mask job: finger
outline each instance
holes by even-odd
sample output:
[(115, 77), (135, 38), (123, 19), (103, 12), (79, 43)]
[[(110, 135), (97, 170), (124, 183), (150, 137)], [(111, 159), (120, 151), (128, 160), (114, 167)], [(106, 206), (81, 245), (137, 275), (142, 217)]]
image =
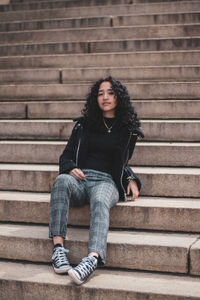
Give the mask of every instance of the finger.
[(127, 188), (127, 195), (131, 194), (130, 193), (130, 185), (128, 185)]
[(81, 180), (85, 178), (85, 176), (83, 172), (81, 171), (83, 170), (78, 169), (77, 172), (77, 174), (80, 179)]

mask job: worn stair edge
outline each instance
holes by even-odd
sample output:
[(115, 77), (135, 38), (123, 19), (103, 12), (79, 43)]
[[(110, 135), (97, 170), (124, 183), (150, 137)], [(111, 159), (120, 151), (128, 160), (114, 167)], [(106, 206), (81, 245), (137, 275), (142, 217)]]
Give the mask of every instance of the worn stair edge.
[[(200, 232), (200, 199), (180, 198), (142, 197), (141, 195), (136, 201), (118, 202), (116, 206), (111, 209), (110, 216), (110, 228), (137, 229), (149, 230), (189, 232)], [(0, 216), (1, 222), (20, 222), (42, 224), (49, 224), (49, 208), (50, 194), (46, 193), (11, 192), (6, 192), (0, 191)], [(68, 224), (76, 226), (89, 226), (89, 206), (86, 205), (82, 207), (71, 207), (69, 214)], [(16, 214), (12, 214), (14, 210)]]
[[(185, 197), (198, 198), (200, 197), (199, 186), (199, 182), (200, 168), (180, 168), (152, 167), (134, 167), (135, 172), (141, 180), (143, 185), (141, 191), (141, 195), (146, 196), (152, 196)], [(58, 166), (50, 165), (13, 164), (0, 164), (0, 174), (1, 176), (0, 189), (5, 190), (39, 192), (50, 192), (52, 186), (55, 179), (58, 174)]]
[[(128, 231), (119, 231), (115, 230), (108, 233), (107, 251), (106, 266), (111, 267), (155, 271), (177, 273), (188, 273), (188, 254), (190, 247), (197, 239), (198, 235), (192, 234), (152, 233)], [(52, 241), (48, 237), (48, 227), (44, 226), (8, 224), (0, 224), (0, 257), (4, 259), (12, 259), (36, 262), (51, 262), (52, 248)], [(89, 230), (87, 229), (68, 228), (67, 233), (67, 238), (64, 245), (70, 250), (69, 255), (69, 259), (72, 264), (77, 264), (82, 258), (87, 255), (87, 249)]]
[(68, 276), (60, 276), (54, 273), (51, 266), (45, 265), (24, 263), (8, 262), (0, 261), (0, 280), (2, 288), (0, 291), (1, 300), (13, 299), (20, 300), (26, 296), (30, 300), (55, 300), (55, 294), (57, 299), (68, 298), (72, 300), (80, 299), (83, 300), (101, 300), (105, 299), (116, 300), (136, 300), (150, 297), (155, 300), (177, 300), (200, 299), (200, 279), (186, 276), (169, 275), (139, 272), (133, 272), (100, 269), (96, 271), (85, 284), (80, 287), (76, 287), (71, 281)]

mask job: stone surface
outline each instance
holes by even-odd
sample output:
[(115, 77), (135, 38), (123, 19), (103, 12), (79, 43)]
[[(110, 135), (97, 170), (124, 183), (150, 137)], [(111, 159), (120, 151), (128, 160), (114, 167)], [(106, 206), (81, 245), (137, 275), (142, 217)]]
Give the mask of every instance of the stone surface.
[(162, 25), (158, 26), (154, 25), (144, 26), (129, 26), (106, 28), (90, 28), (68, 29), (41, 30), (41, 31), (36, 30), (28, 31), (4, 32), (0, 32), (0, 44), (12, 44), (47, 43), (56, 43), (72, 41), (91, 41), (98, 40), (96, 36), (100, 36), (102, 40), (118, 40), (122, 39), (126, 36), (126, 40), (132, 39), (145, 39), (166, 38), (171, 37), (169, 38), (189, 37), (187, 36), (194, 37), (198, 36), (200, 25), (198, 24), (185, 25), (182, 24), (178, 25), (175, 24), (171, 25)]
[[(91, 87), (91, 83), (85, 84), (49, 84), (47, 90), (47, 85), (43, 84), (38, 84), (36, 89), (36, 85), (32, 84), (22, 85), (0, 85), (0, 101), (22, 101), (35, 100), (39, 101), (43, 100), (47, 101), (58, 100), (83, 100)], [(127, 86), (130, 95), (132, 99), (139, 100), (150, 100), (169, 99), (173, 100), (177, 99), (186, 100), (193, 99), (198, 99), (200, 85), (200, 81), (172, 82), (153, 82), (138, 82), (130, 83), (122, 82)]]
[[(200, 101), (198, 100), (184, 100), (186, 101), (172, 100), (136, 100), (131, 102), (136, 110), (140, 119), (190, 119), (199, 119)], [(63, 101), (33, 102), (27, 103), (27, 119), (65, 119), (74, 118), (81, 115), (81, 111), (86, 101), (72, 101)], [(9, 106), (14, 105), (13, 103)], [(1, 110), (1, 104), (0, 107)]]
[(72, 300), (77, 300), (77, 298), (83, 300), (101, 300), (105, 299), (116, 300), (134, 300), (150, 298), (156, 300), (186, 300), (190, 299), (195, 300), (200, 299), (200, 282), (199, 278), (189, 278), (186, 276), (165, 275), (140, 272), (136, 272), (101, 270), (96, 270), (89, 281), (84, 284), (81, 288), (72, 284), (68, 276), (60, 276), (54, 273), (52, 267), (38, 264), (36, 265), (25, 263), (6, 262), (0, 261), (0, 280), (2, 287), (0, 294), (2, 300), (13, 299), (20, 300), (27, 296), (29, 300), (47, 299), (54, 300), (56, 295), (56, 299), (68, 298)]
[[(17, 139), (21, 140), (25, 139), (34, 140), (64, 140), (68, 139), (75, 124), (70, 120), (0, 120), (0, 140), (9, 139), (7, 140)], [(190, 120), (144, 120), (140, 123), (142, 124), (142, 129), (145, 135), (145, 139), (143, 140), (150, 141), (193, 141), (199, 142), (200, 120)]]
[(196, 65), (200, 58), (200, 51), (196, 50), (190, 51), (178, 50), (180, 51), (154, 51), (140, 52), (104, 53), (96, 54), (90, 53), (80, 54), (46, 55), (15, 56), (6, 57), (0, 57), (1, 69), (21, 68), (56, 68), (91, 67), (95, 67), (99, 66), (104, 67), (110, 67), (114, 66), (119, 67), (151, 66), (176, 65)]
[[(137, 166), (161, 166), (200, 167), (199, 149), (200, 143), (193, 143), (151, 142), (138, 142), (134, 151), (134, 154), (131, 160), (129, 161), (130, 165)], [(50, 141), (0, 141), (0, 162), (5, 163), (37, 163), (58, 164), (59, 158), (65, 147), (68, 142)]]
[[(110, 220), (110, 228), (137, 229), (158, 230), (188, 232), (199, 232), (200, 221), (200, 203), (199, 199), (184, 198), (176, 199), (172, 198), (148, 197), (144, 197), (140, 196), (136, 201), (120, 202), (113, 208), (111, 209)], [(31, 223), (48, 224), (49, 220), (49, 208), (50, 194), (46, 193), (11, 192), (1, 191), (0, 194), (0, 217), (1, 221), (12, 222), (22, 222)], [(89, 205), (76, 208), (71, 206), (70, 210), (68, 224), (76, 226), (89, 226)], [(12, 214), (14, 210), (16, 214)]]
[[(198, 235), (155, 233), (137, 232), (131, 231), (127, 232), (117, 231), (109, 231), (108, 237), (106, 266), (122, 268), (157, 271), (166, 272), (187, 273), (188, 269), (188, 253), (190, 245), (196, 241)], [(17, 225), (3, 224), (0, 227), (0, 257), (6, 259), (13, 259), (37, 262), (51, 262), (52, 242), (48, 237), (48, 227), (42, 226)], [(65, 246), (70, 249), (69, 255), (69, 259), (72, 264), (77, 264), (87, 253), (88, 230), (82, 229), (69, 228), (68, 231)]]
[[(141, 195), (149, 196), (190, 197), (200, 198), (199, 187), (199, 182), (200, 168), (166, 168), (162, 167), (158, 168), (144, 167), (134, 167), (135, 172), (141, 180), (143, 185), (141, 191)], [(3, 190), (29, 191), (38, 192), (50, 192), (54, 180), (58, 173), (58, 167), (53, 165), (10, 164), (0, 164), (0, 177), (1, 175), (0, 189)]]
[(168, 37), (164, 38), (160, 37), (160, 38), (143, 39), (109, 40), (103, 41), (105, 40), (87, 41), (80, 41), (52, 43), (41, 43), (9, 44), (0, 44), (0, 56), (31, 55), (69, 54), (88, 53), (123, 52), (127, 52), (156, 51), (170, 51), (189, 50), (187, 51), (196, 50), (200, 50), (200, 46), (199, 37), (194, 37), (190, 38), (186, 37)]
[(190, 253), (190, 274), (194, 275), (198, 275), (199, 277), (200, 273), (200, 239), (199, 239), (191, 246)]

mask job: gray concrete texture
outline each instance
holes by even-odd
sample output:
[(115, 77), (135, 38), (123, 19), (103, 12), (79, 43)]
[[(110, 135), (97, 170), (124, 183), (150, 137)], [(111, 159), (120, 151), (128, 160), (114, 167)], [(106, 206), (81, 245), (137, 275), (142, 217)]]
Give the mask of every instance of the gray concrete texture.
[[(190, 246), (197, 240), (198, 235), (157, 233), (137, 232), (132, 232), (110, 231), (108, 234), (108, 242), (106, 266), (113, 267), (134, 269), (178, 273), (188, 273), (188, 253)], [(40, 226), (2, 224), (0, 227), (0, 257), (4, 259), (13, 259), (37, 262), (51, 262), (50, 255), (52, 247), (52, 241), (47, 238), (48, 234), (48, 227)], [(71, 250), (68, 256), (72, 264), (77, 264), (83, 257), (87, 255), (88, 229), (82, 229), (69, 228), (65, 245)], [(22, 245), (24, 250), (26, 251), (22, 251)]]
[(97, 270), (85, 284), (80, 288), (74, 286), (68, 276), (59, 276), (52, 272), (52, 267), (47, 265), (10, 262), (0, 261), (0, 269), (3, 270), (0, 274), (0, 279), (2, 283), (2, 287), (0, 294), (2, 300), (13, 299), (20, 300), (27, 296), (31, 300), (38, 300), (38, 296), (42, 300), (48, 299), (55, 300), (55, 294), (58, 299), (68, 298), (72, 300), (77, 300), (77, 298), (83, 300), (101, 300), (105, 299), (116, 300), (130, 300), (147, 299), (150, 297), (155, 300), (196, 300), (200, 299), (200, 282), (199, 278), (185, 276), (181, 276), (161, 274), (156, 274), (141, 272), (132, 272), (112, 270)]
[(118, 40), (122, 39), (126, 36), (126, 40), (133, 39), (149, 39), (160, 38), (189, 37), (195, 37), (199, 35), (200, 25), (198, 24), (185, 25), (185, 24), (178, 25), (172, 24), (174, 25), (164, 25), (156, 26), (158, 25), (138, 26), (128, 26), (108, 28), (90, 28), (68, 29), (60, 29), (35, 31), (5, 32), (0, 32), (0, 44), (21, 44), (28, 43), (26, 44), (41, 43), (54, 43), (79, 41), (80, 42), (99, 40), (103, 41), (110, 40)]
[[(199, 233), (200, 213), (200, 203), (199, 199), (183, 198), (177, 198), (145, 197), (140, 196), (136, 201), (119, 202), (116, 206), (111, 209), (110, 216), (110, 228), (132, 229), (168, 231), (187, 232), (194, 232)], [(13, 222), (43, 224), (48, 225), (49, 221), (49, 208), (50, 194), (46, 193), (10, 192), (6, 192), (0, 191), (0, 217), (2, 222)], [(75, 226), (89, 226), (89, 206), (87, 205), (82, 207), (71, 207), (69, 214), (68, 224)], [(198, 261), (196, 260), (196, 265)]]
[(193, 80), (199, 80), (200, 76), (200, 66), (196, 65), (197, 66), (160, 66), (154, 67), (150, 66), (146, 67), (142, 66), (135, 67), (105, 68), (100, 67), (92, 68), (84, 68), (52, 69), (34, 69), (2, 70), (0, 72), (0, 84), (33, 83), (67, 83), (88, 82), (92, 82), (100, 78), (104, 78), (111, 75), (121, 81), (132, 81), (130, 82), (139, 81), (171, 81), (184, 80), (192, 81)]
[(143, 39), (118, 40), (98, 41), (100, 40), (85, 42), (86, 41), (70, 42), (70, 41), (62, 43), (40, 43), (14, 44), (0, 45), (0, 56), (31, 55), (61, 54), (95, 53), (116, 52), (124, 52), (151, 51), (162, 51), (195, 50), (199, 50), (200, 48), (199, 37), (194, 37), (190, 38), (186, 37), (174, 38), (165, 38)]
[[(1, 7), (0, 11), (4, 12), (15, 11), (42, 10), (46, 10), (51, 9), (53, 12), (53, 9), (66, 8), (79, 8), (86, 7), (91, 5), (96, 13), (102, 14), (101, 9), (109, 7), (109, 5), (115, 4), (123, 6), (123, 4), (126, 8), (125, 11), (127, 12), (128, 7), (132, 7), (135, 13), (142, 12), (156, 11), (156, 12), (168, 9), (173, 9), (177, 10), (181, 12), (182, 10), (190, 8), (195, 8), (195, 1), (189, 1), (193, 3), (184, 3), (184, 0), (174, 1), (177, 2), (173, 5), (171, 5), (171, 1), (165, 0), (158, 4), (159, 1), (134, 1), (132, 5), (127, 5), (130, 3), (129, 0), (121, 0), (107, 1), (101, 2), (102, 6), (99, 5), (99, 1), (97, 0), (90, 1), (86, 0), (76, 1), (70, 0), (72, 1), (44, 1), (29, 3), (15, 3), (9, 6), (5, 6)], [(93, 12), (90, 13), (93, 14)]]
[(172, 14), (168, 13), (164, 14), (139, 15), (113, 16), (103, 16), (76, 18), (66, 18), (43, 20), (33, 20), (21, 22), (20, 23), (16, 21), (7, 23), (6, 22), (0, 23), (0, 31), (6, 31), (31, 30), (51, 29), (62, 28), (74, 28), (97, 27), (111, 27), (141, 25), (152, 25), (173, 24), (196, 23), (200, 22), (200, 12), (192, 13)]
[[(47, 101), (58, 100), (83, 100), (86, 96), (91, 86), (91, 82), (86, 84), (82, 83), (77, 84), (49, 84), (48, 86), (44, 84), (27, 84), (0, 85), (0, 101), (22, 101), (35, 100), (39, 101), (43, 100)], [(150, 99), (155, 100), (164, 99), (169, 99), (173, 100), (178, 99), (186, 100), (199, 98), (200, 81), (164, 82), (140, 82), (135, 82), (131, 83), (123, 82), (126, 86), (129, 92), (131, 99), (140, 100), (146, 100)]]
[(82, 54), (44, 55), (16, 56), (0, 57), (0, 61), (1, 69), (10, 69), (14, 70), (15, 68), (19, 69), (24, 68), (24, 69), (35, 68), (57, 68), (61, 69), (66, 68), (86, 68), (95, 67), (108, 68), (113, 66), (117, 67), (121, 67), (152, 66), (167, 66), (180, 65), (185, 66), (190, 65), (197, 65), (197, 63), (200, 59), (200, 51), (196, 50), (192, 51), (187, 51), (182, 50), (178, 51), (148, 52), (150, 51), (144, 52), (105, 53), (97, 54), (88, 53)]
[[(151, 166), (192, 167), (200, 167), (199, 149), (200, 143), (182, 143), (184, 142), (179, 143), (165, 142), (167, 143), (159, 142), (138, 142), (135, 149), (134, 154), (132, 158), (129, 163), (134, 166)], [(36, 141), (0, 141), (0, 146), (1, 150), (0, 155), (0, 163), (33, 163), (58, 164), (59, 157), (63, 151), (65, 146), (68, 142), (58, 142)]]
[[(67, 140), (71, 133), (74, 123), (70, 120), (0, 120), (1, 127), (0, 128), (0, 139), (16, 140), (17, 139), (21, 140), (25, 139), (30, 140)], [(142, 120), (142, 129), (146, 135), (144, 140), (149, 141), (193, 141), (199, 142), (200, 120)]]
[[(0, 118), (5, 118), (4, 115), (5, 111), (2, 109), (7, 107), (7, 114), (8, 118), (14, 118), (14, 116), (12, 112), (12, 108), (17, 111), (21, 111), (21, 118), (25, 118), (24, 115), (24, 106), (26, 105), (28, 119), (65, 119), (74, 118), (81, 115), (81, 111), (84, 106), (85, 101), (69, 101), (71, 100), (63, 102), (59, 101), (55, 102), (51, 101), (47, 102), (42, 102), (16, 103), (0, 103)], [(136, 101), (135, 99), (132, 103), (140, 119), (199, 119), (200, 101), (198, 100), (187, 100), (183, 101), (175, 100), (143, 100), (145, 101), (140, 100)], [(10, 117), (9, 116), (9, 112), (11, 109)]]
[[(198, 168), (174, 168), (158, 167), (154, 168), (150, 167), (134, 167), (134, 170), (141, 180), (143, 184), (141, 195), (146, 196), (182, 197), (193, 197), (200, 198), (199, 185), (199, 177), (200, 173)], [(0, 174), (1, 178), (0, 187), (1, 190), (9, 190), (37, 192), (50, 192), (53, 183), (58, 173), (58, 166), (50, 165), (12, 164), (2, 164), (0, 167)]]

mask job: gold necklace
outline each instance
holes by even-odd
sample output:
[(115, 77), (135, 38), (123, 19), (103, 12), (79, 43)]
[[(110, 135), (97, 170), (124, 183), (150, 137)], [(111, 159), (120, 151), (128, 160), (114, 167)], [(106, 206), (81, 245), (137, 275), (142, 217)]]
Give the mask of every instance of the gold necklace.
[(111, 130), (114, 125), (116, 121), (113, 122), (112, 126), (108, 127), (106, 123), (104, 117), (103, 120), (104, 124), (107, 129), (107, 132), (110, 133), (111, 133)]

